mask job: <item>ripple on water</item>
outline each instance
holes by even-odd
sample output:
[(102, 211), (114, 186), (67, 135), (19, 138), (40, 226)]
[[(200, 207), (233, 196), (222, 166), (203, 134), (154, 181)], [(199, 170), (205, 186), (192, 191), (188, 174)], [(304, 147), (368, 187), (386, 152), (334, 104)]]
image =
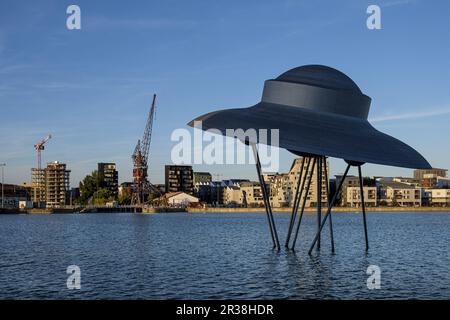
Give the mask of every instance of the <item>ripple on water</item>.
[[(296, 252), (272, 250), (265, 216), (261, 214), (175, 214), (148, 215), (116, 214), (62, 215), (0, 215), (0, 298), (31, 298), (130, 299), (136, 298), (153, 299), (337, 299), (384, 299), (399, 298), (450, 299), (450, 280), (447, 276), (450, 259), (449, 245), (450, 215), (446, 213), (368, 213), (370, 252), (365, 254), (361, 214), (333, 214), (333, 220), (336, 255), (331, 254), (328, 228), (324, 229), (320, 252), (316, 251), (308, 257), (307, 250), (316, 230), (316, 216), (306, 215), (300, 231)], [(82, 289), (78, 291), (66, 289), (66, 267), (73, 264), (79, 265), (82, 273)], [(368, 291), (366, 268), (372, 264), (379, 265), (382, 273), (382, 289)], [(282, 244), (289, 221), (288, 214), (275, 214)]]

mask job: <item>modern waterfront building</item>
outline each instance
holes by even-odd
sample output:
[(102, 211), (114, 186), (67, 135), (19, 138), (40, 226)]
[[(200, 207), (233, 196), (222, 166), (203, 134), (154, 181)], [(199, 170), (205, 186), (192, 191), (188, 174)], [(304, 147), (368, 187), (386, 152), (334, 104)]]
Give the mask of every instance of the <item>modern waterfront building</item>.
[(447, 169), (433, 168), (431, 169), (420, 169), (414, 170), (414, 179), (416, 179), (420, 181), (421, 187), (428, 189), (438, 188), (438, 180), (441, 176), (443, 178), (447, 177)]
[(260, 207), (264, 206), (264, 203), (262, 191), (260, 184), (257, 182), (248, 181), (250, 182), (243, 182), (240, 186), (240, 190), (239, 202), (245, 207)]
[(421, 206), (422, 198), (422, 193), (421, 189), (407, 184), (398, 182), (381, 179), (377, 181), (378, 189), (378, 196), (380, 205), (398, 206)]
[(450, 189), (430, 189), (427, 191), (429, 191), (431, 195), (430, 200), (430, 204), (433, 206), (437, 206), (450, 207)]
[[(270, 202), (273, 207), (288, 207), (293, 206), (294, 196), (298, 183), (299, 175), (302, 162), (302, 158), (298, 158), (294, 160), (288, 173), (282, 174), (263, 175), (265, 182), (269, 185), (270, 193)], [(317, 167), (311, 165), (308, 171), (307, 161), (305, 161), (303, 167), (302, 180), (305, 175), (312, 175), (311, 184), (308, 193), (306, 194), (307, 183), (305, 183), (301, 202), (306, 195), (306, 207), (316, 206), (318, 201), (317, 186)], [(324, 207), (328, 202), (327, 197), (327, 184), (329, 177), (324, 174), (329, 172), (329, 163), (327, 160), (326, 162), (327, 169), (323, 168), (322, 175), (321, 203)]]
[[(353, 188), (358, 187), (359, 189), (359, 177), (351, 175), (347, 175), (344, 180), (341, 190), (340, 194), (337, 197), (337, 204), (341, 205), (342, 206), (346, 206), (348, 205), (347, 200), (347, 188)], [(335, 180), (336, 186), (340, 184), (342, 179), (342, 175), (337, 175), (335, 176)]]
[[(263, 206), (263, 202), (261, 186), (258, 182), (253, 182), (246, 179), (229, 179), (229, 180), (205, 182), (198, 182), (194, 184), (194, 195), (200, 198), (201, 201), (211, 204), (230, 206)], [(292, 206), (295, 190), (299, 177), (299, 172), (302, 161), (302, 157), (294, 160), (288, 173), (280, 174), (267, 174), (263, 176), (269, 195), (269, 201), (273, 207), (285, 207)], [(313, 174), (310, 188), (308, 194), (304, 193), (304, 198), (306, 195), (306, 207), (314, 206), (317, 202), (317, 177), (316, 168), (310, 168), (306, 173), (307, 163), (305, 160), (302, 178), (307, 174)], [(326, 184), (325, 167), (322, 177), (322, 205), (327, 205), (327, 188)], [(327, 161), (327, 173), (329, 171)], [(306, 190), (306, 183), (304, 187)]]
[(177, 192), (181, 191), (189, 194), (193, 194), (193, 173), (192, 166), (176, 165), (165, 165), (165, 192)]
[(222, 181), (223, 193), (223, 202), (225, 206), (232, 207), (240, 207), (244, 206), (244, 202), (243, 193), (241, 189), (241, 185), (251, 182), (247, 179), (230, 179)]
[(47, 164), (47, 166), (44, 170), (45, 192), (45, 197), (46, 207), (58, 207), (63, 206), (67, 203), (67, 199), (68, 193), (70, 189), (70, 180), (69, 182), (70, 170), (66, 170), (66, 164), (55, 161)]
[(224, 205), (231, 207), (241, 207), (242, 205), (242, 193), (240, 187), (235, 185), (231, 185), (229, 186), (224, 186), (223, 193), (223, 199)]
[(194, 195), (200, 199), (200, 201), (207, 203), (212, 203), (211, 194), (211, 189), (212, 175), (208, 172), (193, 172), (193, 195)]
[[(346, 201), (345, 199), (346, 206), (353, 207), (361, 207), (361, 195), (360, 186), (346, 187)], [(364, 202), (367, 207), (373, 207), (377, 206), (377, 187), (363, 186)]]
[(243, 181), (238, 184), (230, 184), (228, 185), (222, 182), (222, 199), (224, 205), (228, 207), (260, 207), (264, 205), (261, 186), (260, 186), (259, 182), (255, 182), (246, 180), (248, 181)]
[(110, 191), (115, 195), (119, 194), (118, 193), (118, 172), (116, 168), (116, 164), (114, 163), (98, 163), (98, 187), (101, 188), (106, 189)]

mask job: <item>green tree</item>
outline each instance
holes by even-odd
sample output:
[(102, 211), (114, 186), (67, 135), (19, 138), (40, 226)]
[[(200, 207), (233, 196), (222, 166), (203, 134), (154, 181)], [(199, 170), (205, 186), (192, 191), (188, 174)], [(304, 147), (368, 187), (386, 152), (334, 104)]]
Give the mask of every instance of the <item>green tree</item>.
[(371, 187), (376, 186), (376, 182), (375, 179), (373, 179), (369, 177), (363, 177), (363, 184), (364, 186), (368, 186)]
[(400, 205), (395, 197), (396, 196), (394, 196), (391, 203), (391, 206), (395, 207), (399, 207)]
[(118, 197), (118, 203), (121, 205), (130, 205), (131, 203), (131, 194), (128, 189), (124, 188), (121, 193)]
[(102, 188), (93, 193), (93, 203), (96, 205), (105, 205), (106, 203), (114, 200), (114, 195), (110, 190)]
[(91, 173), (91, 174), (86, 176), (80, 183), (80, 203), (83, 204), (88, 204), (89, 202), (92, 198), (94, 194), (98, 189), (98, 175), (96, 170)]

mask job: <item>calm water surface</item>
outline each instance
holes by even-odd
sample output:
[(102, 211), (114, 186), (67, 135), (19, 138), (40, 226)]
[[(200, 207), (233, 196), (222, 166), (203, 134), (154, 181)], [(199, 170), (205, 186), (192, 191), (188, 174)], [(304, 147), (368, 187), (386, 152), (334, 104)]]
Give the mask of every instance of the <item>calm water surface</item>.
[[(0, 298), (125, 299), (309, 299), (391, 299), (395, 298), (450, 299), (450, 213), (368, 213), (370, 252), (365, 254), (361, 214), (333, 214), (336, 255), (331, 254), (327, 227), (322, 242), (322, 250), (308, 257), (307, 252), (315, 231), (316, 215), (306, 215), (295, 253), (284, 250), (273, 252), (265, 215), (253, 213), (195, 214), (165, 214), (143, 215), (123, 214), (29, 215), (0, 215)], [(366, 285), (368, 265), (378, 265), (381, 269), (381, 290), (369, 290)], [(66, 268), (75, 264), (81, 268), (81, 290), (68, 290)], [(275, 214), (281, 240), (284, 244), (289, 214)]]

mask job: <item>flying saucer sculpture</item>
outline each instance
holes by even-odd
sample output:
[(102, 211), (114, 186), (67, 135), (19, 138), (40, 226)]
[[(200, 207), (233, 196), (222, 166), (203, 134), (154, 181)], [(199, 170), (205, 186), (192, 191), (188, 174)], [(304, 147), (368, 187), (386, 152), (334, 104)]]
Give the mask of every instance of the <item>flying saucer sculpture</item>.
[[(318, 190), (321, 185), (321, 179), (326, 157), (342, 158), (349, 164), (332, 200), (328, 200), (328, 210), (322, 222), (321, 217), (321, 201), (318, 201), (318, 231), (309, 252), (320, 239), (320, 233), (329, 215), (330, 217), (330, 229), (332, 233), (331, 216), (331, 208), (350, 167), (357, 166), (360, 177), (361, 196), (363, 195), (362, 188), (361, 165), (369, 163), (417, 169), (432, 168), (426, 159), (411, 147), (397, 139), (375, 129), (367, 120), (372, 99), (364, 94), (352, 79), (336, 69), (320, 65), (306, 65), (289, 70), (276, 78), (265, 81), (261, 102), (246, 108), (220, 110), (203, 115), (188, 123), (193, 127), (195, 121), (202, 121), (202, 130), (217, 129), (225, 136), (234, 131), (225, 129), (256, 129), (256, 133), (261, 129), (279, 129), (279, 147), (286, 149), (297, 155), (304, 155), (303, 162), (307, 157), (308, 165), (317, 166)], [(256, 158), (258, 174), (262, 188), (274, 246), (280, 248), (266, 187), (263, 181), (256, 146), (259, 141), (258, 134), (245, 142), (252, 145)], [(300, 175), (296, 193), (286, 245), (288, 244), (297, 214), (298, 207), (305, 184), (310, 184), (311, 177), (303, 179), (300, 186)], [(368, 242), (364, 203), (364, 198), (362, 203), (366, 240), (366, 249), (368, 249)], [(293, 246), (294, 248), (303, 212), (303, 205)]]

